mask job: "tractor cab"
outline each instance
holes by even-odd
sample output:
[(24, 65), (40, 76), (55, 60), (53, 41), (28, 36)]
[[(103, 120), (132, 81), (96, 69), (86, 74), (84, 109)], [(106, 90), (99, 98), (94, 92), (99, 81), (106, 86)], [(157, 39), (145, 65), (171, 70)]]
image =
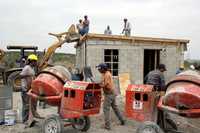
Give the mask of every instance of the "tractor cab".
[[(8, 60), (8, 64), (6, 62), (5, 64), (0, 66), (0, 72), (1, 72), (0, 76), (2, 76), (2, 77), (3, 84), (7, 84), (9, 80), (10, 82), (10, 84), (14, 91), (20, 91), (21, 87), (21, 83), (20, 81), (19, 74), (21, 71), (26, 62), (26, 57), (27, 59), (28, 54), (32, 53), (36, 54), (36, 50), (39, 48), (36, 46), (30, 46), (14, 45), (10, 45), (6, 47), (8, 48), (6, 49), (11, 50), (16, 50), (20, 51), (19, 58), (18, 56), (16, 60), (16, 63), (12, 62), (13, 61)], [(16, 67), (12, 65), (9, 64), (17, 64)], [(12, 54), (11, 58), (15, 58), (17, 57), (14, 57), (13, 56)], [(15, 56), (16, 56), (15, 54), (14, 55)], [(6, 63), (7, 65), (5, 65)]]
[(36, 54), (36, 52), (38, 49), (38, 47), (36, 46), (26, 46), (14, 45), (10, 45), (6, 47), (8, 48), (6, 49), (11, 50), (20, 50), (20, 56), (16, 61), (17, 64), (19, 64), (19, 67), (23, 67), (23, 65), (28, 55), (28, 52), (32, 52), (32, 53)]

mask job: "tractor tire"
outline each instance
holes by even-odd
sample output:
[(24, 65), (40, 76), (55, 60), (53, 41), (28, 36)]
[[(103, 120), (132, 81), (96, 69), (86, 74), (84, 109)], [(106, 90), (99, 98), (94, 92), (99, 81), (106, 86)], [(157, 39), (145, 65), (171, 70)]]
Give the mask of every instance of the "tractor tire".
[(150, 121), (147, 121), (145, 122), (140, 126), (139, 127), (136, 131), (136, 133), (164, 133), (162, 129), (155, 123)]
[(91, 125), (91, 122), (89, 117), (87, 116), (83, 116), (79, 118), (74, 118), (72, 124), (72, 126), (73, 128), (78, 130), (84, 132), (88, 131)]
[(13, 90), (14, 91), (19, 92), (17, 91), (21, 91), (21, 78), (20, 80), (19, 76), (21, 72), (22, 71), (15, 71), (13, 72), (9, 75), (7, 79), (7, 83)]
[(44, 120), (42, 124), (42, 133), (63, 133), (64, 129), (64, 127), (63, 122), (58, 115), (49, 115), (51, 116), (47, 116)]

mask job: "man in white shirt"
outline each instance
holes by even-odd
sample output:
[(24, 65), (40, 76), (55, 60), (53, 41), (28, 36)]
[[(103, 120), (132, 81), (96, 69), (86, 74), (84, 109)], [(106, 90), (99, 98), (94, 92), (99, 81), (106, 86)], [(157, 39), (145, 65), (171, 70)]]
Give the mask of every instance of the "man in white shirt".
[(111, 35), (112, 33), (111, 29), (110, 31), (110, 26), (108, 25), (104, 32), (105, 35)]
[[(34, 67), (37, 66), (37, 61), (38, 59), (36, 55), (32, 54), (28, 56), (27, 63), (22, 70), (21, 74), (20, 72), (21, 83), (22, 91), (21, 90), (22, 104), (22, 119), (24, 124), (29, 118), (29, 97), (27, 93), (31, 88), (31, 85), (32, 81), (35, 77), (35, 72)], [(36, 108), (36, 103), (34, 103), (31, 105), (35, 112)]]
[(124, 18), (124, 27), (122, 33), (123, 34), (126, 36), (131, 36), (131, 24), (129, 23), (127, 18)]

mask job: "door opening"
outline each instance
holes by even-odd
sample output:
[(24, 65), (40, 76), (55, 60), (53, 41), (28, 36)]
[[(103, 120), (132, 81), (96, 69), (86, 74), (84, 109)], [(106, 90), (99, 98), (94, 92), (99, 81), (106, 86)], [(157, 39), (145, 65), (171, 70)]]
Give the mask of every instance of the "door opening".
[(144, 65), (143, 69), (144, 68), (143, 72), (144, 76), (143, 74), (144, 78), (151, 70), (155, 70), (159, 64), (160, 62), (160, 50), (150, 49), (144, 49)]

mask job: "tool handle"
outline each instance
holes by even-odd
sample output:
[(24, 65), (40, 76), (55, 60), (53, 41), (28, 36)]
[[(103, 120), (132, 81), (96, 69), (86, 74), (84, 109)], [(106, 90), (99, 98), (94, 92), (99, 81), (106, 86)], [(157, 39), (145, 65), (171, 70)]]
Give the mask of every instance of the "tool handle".
[(61, 99), (62, 95), (62, 92), (60, 95), (54, 96), (40, 96), (36, 94), (32, 93), (32, 90), (29, 90), (27, 94), (33, 98), (35, 99), (42, 100), (46, 100), (44, 101), (48, 100), (46, 101), (50, 100)]

